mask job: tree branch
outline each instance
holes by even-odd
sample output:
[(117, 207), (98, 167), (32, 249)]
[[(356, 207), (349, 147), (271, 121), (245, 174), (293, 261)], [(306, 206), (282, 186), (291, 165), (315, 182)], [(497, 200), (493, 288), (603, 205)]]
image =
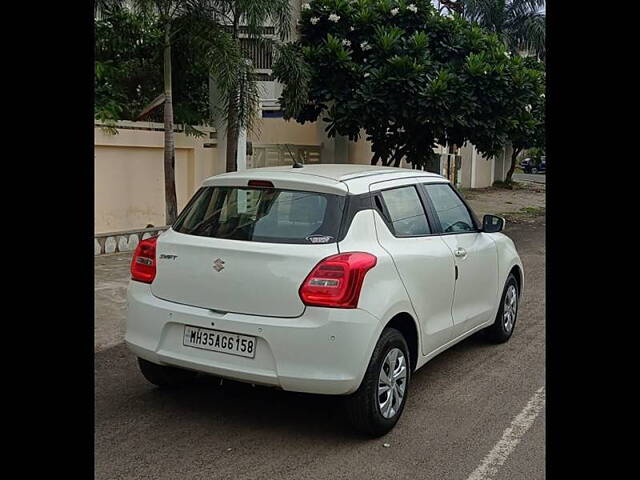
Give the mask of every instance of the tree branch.
[(136, 117), (136, 121), (140, 120), (146, 116), (155, 109), (161, 105), (165, 102), (165, 95), (166, 94), (162, 93), (143, 109), (141, 113)]

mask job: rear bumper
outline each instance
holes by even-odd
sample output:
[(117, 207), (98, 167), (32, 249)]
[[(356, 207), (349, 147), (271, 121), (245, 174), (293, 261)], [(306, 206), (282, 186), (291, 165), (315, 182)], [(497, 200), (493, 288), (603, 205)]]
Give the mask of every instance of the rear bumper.
[[(228, 313), (223, 315), (206, 309), (169, 302), (152, 296), (149, 285), (131, 281), (128, 290), (127, 326), (125, 340), (128, 347), (138, 356), (154, 363), (181, 367), (246, 382), (280, 387), (284, 390), (324, 394), (350, 394), (360, 385), (382, 326), (377, 318), (362, 309), (338, 309), (307, 307), (302, 316), (295, 318), (280, 318)], [(255, 359), (183, 346), (184, 324), (253, 336), (257, 338)]]

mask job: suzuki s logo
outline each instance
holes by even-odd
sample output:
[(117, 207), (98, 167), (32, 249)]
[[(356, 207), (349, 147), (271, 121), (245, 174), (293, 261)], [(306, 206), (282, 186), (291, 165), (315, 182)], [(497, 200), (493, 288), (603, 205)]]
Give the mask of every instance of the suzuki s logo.
[(214, 262), (213, 266), (214, 270), (215, 270), (218, 272), (222, 271), (225, 267), (224, 266), (225, 262), (219, 258), (217, 258)]

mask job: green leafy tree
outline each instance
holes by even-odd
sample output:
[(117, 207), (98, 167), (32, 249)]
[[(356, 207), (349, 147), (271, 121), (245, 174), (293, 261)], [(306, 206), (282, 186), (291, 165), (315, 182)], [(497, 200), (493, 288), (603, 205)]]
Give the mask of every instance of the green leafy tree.
[(95, 28), (96, 43), (95, 48), (95, 117), (113, 126), (117, 120), (135, 120), (139, 113), (161, 92), (162, 78), (162, 61), (160, 56), (162, 37), (162, 31), (152, 19), (140, 14), (126, 9), (116, 8), (103, 13), (96, 21)]
[(537, 70), (540, 74), (536, 79), (536, 83), (532, 85), (532, 89), (535, 93), (532, 97), (531, 102), (512, 119), (512, 123), (509, 129), (508, 136), (512, 146), (511, 164), (505, 178), (505, 183), (511, 184), (517, 158), (520, 153), (525, 150), (532, 149), (543, 151), (545, 147), (545, 109), (544, 78), (544, 68), (541, 63), (529, 58), (525, 60), (532, 69)]
[(438, 145), (461, 145), (469, 140), (486, 156), (496, 155), (509, 140), (509, 129), (514, 118), (527, 108), (535, 95), (533, 87), (540, 73), (528, 67), (522, 58), (511, 58), (499, 38), (457, 16), (446, 17), (439, 14), (428, 0), (315, 0), (303, 7), (299, 41), (284, 45), (274, 66), (274, 74), (284, 85), (281, 101), (285, 118), (293, 118), (302, 123), (320, 118), (328, 122), (328, 136), (344, 135), (355, 141), (363, 128), (374, 153), (370, 163), (398, 166), (403, 156), (416, 167), (424, 168), (434, 156), (433, 149)]
[(526, 155), (530, 158), (532, 159), (534, 165), (538, 165), (541, 163), (542, 159), (545, 155), (545, 151), (544, 147), (534, 147), (532, 148), (528, 148), (526, 151)]

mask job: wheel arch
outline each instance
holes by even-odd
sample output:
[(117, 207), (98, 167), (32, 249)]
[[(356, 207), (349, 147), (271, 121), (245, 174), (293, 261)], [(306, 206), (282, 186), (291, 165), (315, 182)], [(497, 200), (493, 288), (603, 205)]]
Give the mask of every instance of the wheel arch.
[(513, 265), (509, 272), (509, 274), (513, 274), (515, 278), (518, 285), (518, 297), (522, 296), (523, 286), (523, 280), (524, 282), (522, 269), (518, 264), (514, 264), (516, 265)]
[[(522, 297), (522, 295), (524, 288), (524, 273), (522, 270), (522, 266), (517, 264), (513, 265), (509, 271), (509, 274), (513, 274), (514, 277), (516, 277), (516, 282), (518, 282), (518, 297)], [(509, 276), (507, 273), (507, 279)]]
[(388, 320), (383, 329), (394, 328), (401, 332), (404, 337), (409, 349), (409, 353), (411, 366), (411, 371), (415, 371), (420, 350), (420, 335), (417, 323), (411, 314), (407, 312), (401, 312), (396, 314)]

